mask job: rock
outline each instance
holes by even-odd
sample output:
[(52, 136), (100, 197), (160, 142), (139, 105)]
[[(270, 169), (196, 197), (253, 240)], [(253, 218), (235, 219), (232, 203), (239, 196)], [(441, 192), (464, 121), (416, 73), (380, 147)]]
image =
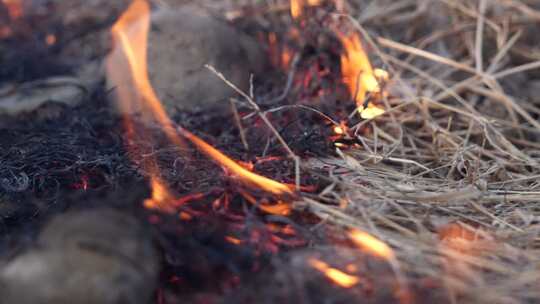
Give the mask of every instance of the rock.
[(206, 64), (212, 65), (233, 83), (243, 90), (248, 90), (250, 73), (261, 73), (265, 65), (265, 55), (254, 40), (249, 37), (238, 32), (233, 28), (202, 9), (191, 5), (186, 5), (173, 9), (160, 8), (152, 14), (152, 29), (149, 35), (148, 66), (150, 80), (167, 111), (170, 115), (174, 115), (178, 109), (187, 110), (208, 109), (225, 104), (223, 101), (236, 94), (228, 86), (205, 67)]
[(83, 99), (86, 93), (84, 85), (75, 77), (51, 77), (46, 79), (42, 79), (21, 84), (8, 84), (0, 88), (0, 115), (14, 116), (24, 113), (32, 112), (48, 103), (57, 103), (72, 106), (78, 105)]
[(91, 211), (66, 213), (55, 218), (46, 226), (39, 237), (37, 246), (16, 257), (0, 270), (0, 285), (1, 303), (15, 304), (65, 304), (71, 303), (92, 304), (149, 303), (157, 281), (159, 261), (156, 250), (148, 233), (136, 219), (111, 209), (96, 209)]

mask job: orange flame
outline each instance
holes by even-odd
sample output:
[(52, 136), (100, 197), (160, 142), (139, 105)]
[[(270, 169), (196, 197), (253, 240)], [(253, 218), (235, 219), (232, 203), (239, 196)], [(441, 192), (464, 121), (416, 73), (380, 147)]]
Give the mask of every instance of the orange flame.
[[(127, 135), (133, 134), (133, 125), (129, 118), (129, 114), (139, 111), (146, 122), (158, 122), (171, 142), (178, 146), (184, 146), (183, 140), (179, 137), (179, 133), (190, 141), (205, 154), (231, 173), (237, 179), (249, 185), (274, 194), (294, 194), (289, 186), (256, 174), (243, 167), (198, 137), (183, 128), (176, 128), (166, 113), (149, 80), (147, 68), (147, 55), (148, 33), (150, 25), (150, 4), (144, 0), (134, 0), (130, 6), (122, 15), (112, 28), (112, 35), (115, 43), (115, 47), (107, 59), (107, 72), (110, 79), (116, 86), (116, 92), (120, 110), (126, 115)], [(170, 200), (170, 194), (164, 182), (159, 178), (157, 166), (154, 161), (150, 171), (152, 177), (151, 182), (153, 189), (153, 198), (145, 202), (146, 207), (169, 211), (174, 206), (163, 206), (164, 201)], [(142, 137), (142, 134), (134, 134)]]
[(366, 251), (376, 256), (389, 260), (394, 260), (395, 256), (393, 251), (387, 244), (373, 236), (363, 231), (355, 229), (349, 232), (349, 237), (357, 246)]
[(273, 205), (264, 203), (258, 203), (256, 198), (247, 193), (243, 191), (240, 191), (241, 193), (247, 201), (254, 205), (258, 206), (258, 208), (270, 214), (277, 215), (286, 216), (290, 215), (291, 211), (292, 211), (290, 205), (286, 203), (280, 201), (276, 204)]
[(273, 194), (280, 195), (288, 194), (292, 195), (294, 191), (287, 185), (256, 174), (250, 171), (225, 155), (218, 150), (190, 132), (184, 129), (180, 129), (182, 135), (188, 139), (201, 151), (235, 176), (239, 180), (247, 184)]
[(116, 46), (109, 57), (107, 63), (107, 74), (117, 86), (116, 91), (120, 108), (123, 113), (132, 113), (140, 110), (145, 120), (158, 122), (162, 126), (165, 133), (174, 144), (183, 146), (183, 142), (175, 131), (169, 118), (148, 79), (147, 64), (147, 44), (150, 21), (150, 6), (146, 0), (134, 0), (128, 9), (113, 26), (112, 33)]
[(373, 69), (366, 53), (357, 34), (346, 36), (342, 34), (338, 34), (345, 51), (341, 58), (341, 68), (343, 80), (349, 89), (350, 94), (355, 100), (358, 107), (358, 112), (361, 114), (362, 118), (369, 119), (373, 118), (384, 113), (384, 109), (371, 104), (364, 108), (364, 99), (368, 93), (380, 93), (381, 90), (379, 80), (388, 78), (388, 74), (384, 70), (378, 69)]
[(309, 259), (309, 264), (316, 269), (321, 272), (325, 274), (327, 278), (328, 278), (336, 284), (344, 288), (350, 288), (358, 284), (360, 280), (357, 276), (353, 276), (335, 268), (330, 267), (329, 265), (322, 261), (318, 260), (314, 258)]
[(303, 15), (303, 11), (305, 6), (317, 6), (321, 4), (322, 0), (291, 0), (290, 2), (290, 6), (291, 16), (295, 19), (297, 19)]
[(173, 213), (175, 211), (170, 203), (173, 200), (173, 196), (163, 181), (156, 174), (152, 174), (151, 177), (150, 183), (152, 191), (152, 196), (144, 201), (144, 206), (148, 209), (152, 209), (159, 210), (164, 212)]

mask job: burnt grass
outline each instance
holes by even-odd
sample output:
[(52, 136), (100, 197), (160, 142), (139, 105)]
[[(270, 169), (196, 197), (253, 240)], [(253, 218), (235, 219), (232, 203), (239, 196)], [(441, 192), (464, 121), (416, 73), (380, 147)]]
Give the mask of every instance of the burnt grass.
[[(155, 237), (163, 254), (162, 280), (156, 299), (163, 296), (173, 302), (177, 300), (237, 302), (241, 298), (248, 303), (253, 291), (264, 289), (264, 284), (281, 284), (272, 280), (273, 273), (278, 271), (288, 273), (277, 266), (288, 262), (292, 251), (306, 251), (308, 244), (325, 239), (324, 231), (314, 233), (308, 229), (317, 222), (310, 214), (295, 213), (290, 217), (265, 215), (246, 202), (236, 191), (239, 185), (230, 181), (221, 168), (193, 149), (179, 152), (177, 147), (171, 146), (157, 126), (139, 126), (157, 137), (156, 144), (126, 140), (121, 117), (115, 113), (109, 93), (102, 88), (91, 93), (77, 108), (48, 104), (34, 112), (3, 120), (0, 140), (0, 256), (8, 258), (30, 246), (44, 223), (56, 214), (75, 209), (97, 208), (106, 206), (120, 209), (152, 224)], [(256, 171), (271, 178), (294, 184), (294, 166), (276, 142), (267, 142), (271, 135), (256, 115), (244, 124), (258, 126), (248, 129), (246, 138), (251, 150), (246, 151), (239, 137), (238, 128), (232, 123), (223, 125), (222, 120), (231, 119), (231, 115), (222, 111), (205, 111), (197, 113), (180, 113), (174, 119), (228, 155), (238, 160), (256, 162), (256, 156), (279, 156), (279, 159), (255, 165)], [(294, 152), (305, 157), (316, 157), (332, 153), (332, 144), (328, 138), (331, 129), (318, 114), (311, 112), (288, 111), (283, 115), (271, 115), (271, 120), (282, 127), (279, 131)], [(195, 193), (204, 193), (204, 197), (193, 201), (178, 210), (194, 214), (191, 221), (180, 221), (177, 214), (169, 215), (144, 209), (142, 202), (152, 194), (147, 182), (148, 175), (142, 167), (144, 153), (157, 153), (162, 173), (173, 191), (180, 197)], [(284, 235), (281, 243), (271, 239), (277, 235), (265, 228), (268, 223), (294, 227), (297, 234), (292, 237)], [(302, 175), (301, 184), (313, 186), (311, 192), (329, 184), (315, 175)], [(212, 202), (225, 196), (230, 197), (231, 206), (226, 209), (213, 207)], [(226, 236), (233, 236), (247, 240), (241, 247), (226, 241)], [(282, 285), (273, 297), (291, 297), (294, 291), (284, 291)], [(306, 265), (300, 265), (298, 271), (305, 271)]]

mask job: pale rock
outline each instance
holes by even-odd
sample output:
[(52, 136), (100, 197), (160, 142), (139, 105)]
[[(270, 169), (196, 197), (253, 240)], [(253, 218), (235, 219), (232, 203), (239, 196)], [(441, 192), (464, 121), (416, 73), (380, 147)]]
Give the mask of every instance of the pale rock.
[(0, 284), (1, 304), (68, 304), (72, 303), (85, 304), (142, 304), (149, 303), (155, 288), (159, 271), (159, 261), (157, 252), (146, 229), (134, 218), (110, 209), (95, 209), (91, 211), (66, 213), (55, 218), (45, 227), (35, 247), (16, 257), (0, 269)]

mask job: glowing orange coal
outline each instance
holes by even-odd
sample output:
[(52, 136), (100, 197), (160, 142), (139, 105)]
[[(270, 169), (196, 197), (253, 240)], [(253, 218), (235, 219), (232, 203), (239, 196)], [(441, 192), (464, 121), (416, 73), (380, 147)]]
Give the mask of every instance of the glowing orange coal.
[(356, 276), (351, 275), (344, 272), (338, 269), (330, 267), (327, 263), (314, 258), (309, 259), (309, 264), (314, 268), (323, 273), (329, 279), (336, 284), (344, 288), (350, 288), (356, 285), (360, 282), (360, 279)]
[(344, 48), (344, 52), (341, 57), (341, 69), (343, 81), (347, 86), (351, 95), (357, 103), (358, 111), (361, 114), (362, 118), (369, 119), (373, 118), (384, 113), (384, 109), (371, 104), (364, 108), (365, 99), (368, 93), (380, 93), (381, 89), (379, 81), (387, 79), (389, 75), (383, 70), (377, 69), (373, 69), (366, 53), (359, 38), (358, 34), (352, 34), (346, 35), (342, 34), (338, 34)]
[[(108, 77), (115, 86), (119, 108), (125, 116), (126, 136), (152, 141), (150, 136), (134, 131), (134, 125), (129, 114), (136, 112), (141, 114), (141, 118), (148, 123), (158, 123), (171, 142), (177, 146), (185, 146), (182, 138), (186, 138), (196, 146), (199, 150), (221, 166), (236, 180), (253, 187), (277, 195), (294, 193), (289, 186), (256, 174), (242, 166), (187, 130), (175, 126), (166, 113), (149, 80), (147, 69), (147, 49), (148, 33), (150, 25), (150, 7), (148, 2), (144, 0), (134, 0), (130, 6), (113, 26), (112, 33), (115, 46), (107, 61), (107, 69)], [(154, 159), (149, 166), (153, 191), (153, 198), (144, 203), (148, 207), (168, 211), (172, 207), (164, 205), (164, 201), (170, 200), (170, 194), (164, 182), (158, 177), (159, 170)]]
[(9, 16), (12, 19), (17, 19), (21, 17), (22, 17), (23, 11), (21, 0), (1, 0), (1, 1), (6, 8), (7, 8)]
[(375, 237), (361, 230), (354, 229), (349, 232), (349, 237), (353, 243), (363, 250), (369, 253), (382, 258), (389, 260), (394, 260), (395, 256), (393, 251), (387, 244)]

